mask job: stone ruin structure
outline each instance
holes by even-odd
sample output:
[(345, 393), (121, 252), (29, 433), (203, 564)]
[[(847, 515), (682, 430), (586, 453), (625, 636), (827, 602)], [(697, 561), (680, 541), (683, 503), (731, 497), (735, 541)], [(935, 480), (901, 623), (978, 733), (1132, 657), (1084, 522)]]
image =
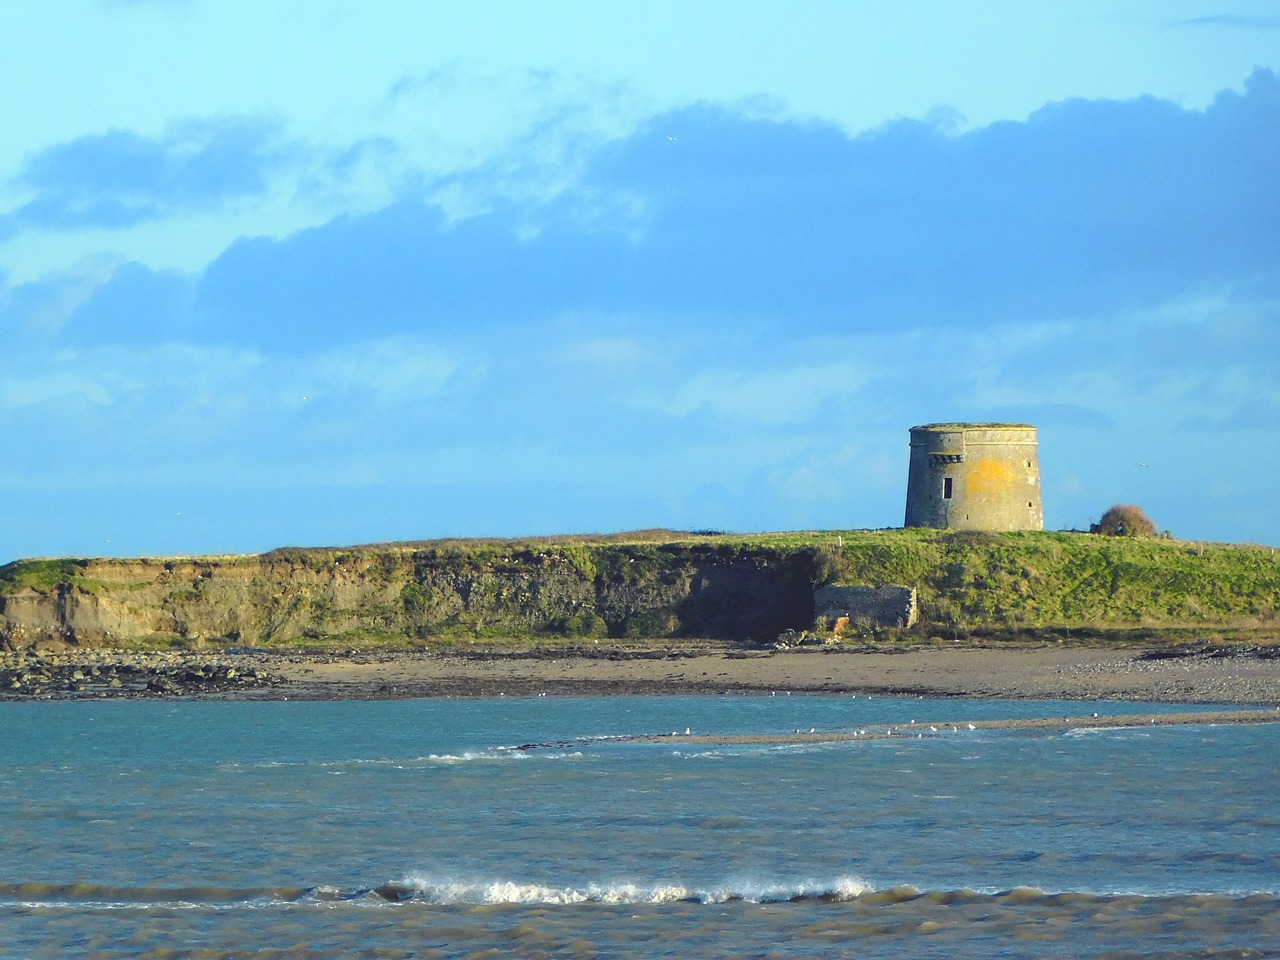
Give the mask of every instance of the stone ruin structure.
[(914, 624), (919, 616), (916, 591), (911, 587), (896, 585), (829, 585), (814, 592), (815, 628), (828, 630), (835, 629), (843, 622), (855, 627), (864, 626), (877, 626), (906, 628)]

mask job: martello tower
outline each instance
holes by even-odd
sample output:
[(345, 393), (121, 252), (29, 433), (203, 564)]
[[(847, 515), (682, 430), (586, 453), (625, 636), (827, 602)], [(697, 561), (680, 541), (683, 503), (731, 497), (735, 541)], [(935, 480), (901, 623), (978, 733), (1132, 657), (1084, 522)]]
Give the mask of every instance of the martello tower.
[(1025, 424), (999, 423), (937, 423), (910, 428), (910, 456), (906, 507), (905, 526), (974, 530), (1043, 530), (1043, 513), (1039, 475), (1036, 427)]

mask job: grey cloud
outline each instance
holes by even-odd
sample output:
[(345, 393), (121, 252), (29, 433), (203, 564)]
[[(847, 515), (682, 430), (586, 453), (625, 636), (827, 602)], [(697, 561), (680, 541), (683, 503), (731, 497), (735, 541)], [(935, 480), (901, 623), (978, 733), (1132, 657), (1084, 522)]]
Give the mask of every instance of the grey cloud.
[(32, 198), (0, 219), (0, 235), (11, 235), (26, 229), (67, 230), (83, 228), (119, 229), (184, 211), (212, 209), (230, 201), (263, 193), (272, 172), (297, 150), (283, 143), (276, 123), (255, 118), (229, 117), (187, 122), (173, 126), (156, 139), (125, 130), (112, 130), (49, 147), (28, 159), (16, 178), (16, 185), (31, 192)]
[[(16, 346), (47, 341), (57, 336), (74, 313), (88, 304), (92, 304), (103, 283), (109, 281), (119, 263), (111, 258), (87, 258), (69, 269), (40, 279), (14, 285), (0, 284), (0, 329), (11, 352)], [(111, 326), (117, 325), (114, 318)]]
[(386, 104), (393, 105), (408, 97), (412, 97), (425, 89), (455, 86), (463, 82), (462, 78), (461, 61), (454, 60), (420, 73), (404, 74), (389, 87), (385, 96)]
[(1103, 314), (1226, 287), (1274, 287), (1280, 274), (1280, 183), (1274, 173), (1280, 136), (1280, 80), (1261, 69), (1249, 78), (1244, 94), (1225, 92), (1204, 112), (1149, 98), (1123, 102), (1074, 100), (1047, 106), (1024, 123), (1004, 122), (956, 136), (925, 122), (903, 120), (855, 138), (828, 124), (749, 119), (730, 109), (701, 105), (659, 116), (633, 135), (599, 148), (572, 185), (546, 203), (496, 203), (485, 213), (454, 224), (418, 199), (406, 199), (366, 215), (344, 217), (278, 241), (264, 238), (239, 241), (211, 266), (199, 283), (197, 307), (221, 335), (283, 347), (300, 333), (334, 342), (357, 334), (511, 327), (559, 315), (642, 315), (679, 326), (692, 318), (707, 331), (782, 327), (809, 334), (973, 325)]
[(199, 339), (202, 333), (192, 327), (193, 278), (171, 271), (154, 271), (136, 262), (121, 262), (108, 258), (88, 258), (67, 271), (8, 287), (0, 283), (0, 327), (11, 347), (37, 344), (55, 339), (84, 349), (109, 344), (149, 345)]

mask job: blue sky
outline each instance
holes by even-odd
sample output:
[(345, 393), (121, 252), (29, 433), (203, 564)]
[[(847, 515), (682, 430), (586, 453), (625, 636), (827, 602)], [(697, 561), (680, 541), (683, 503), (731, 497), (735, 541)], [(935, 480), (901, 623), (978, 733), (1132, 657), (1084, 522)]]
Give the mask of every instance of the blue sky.
[(1039, 425), (1046, 526), (1081, 529), (1114, 502), (1136, 502), (1177, 537), (1280, 544), (1280, 13), (1273, 2), (611, 3), (242, 3), (195, 0), (56, 0), (6, 9), (0, 149), (0, 562), (20, 556), (253, 552), (279, 545), (612, 531), (657, 526), (738, 531), (899, 526), (902, 520), (909, 426), (941, 420), (1019, 420)]

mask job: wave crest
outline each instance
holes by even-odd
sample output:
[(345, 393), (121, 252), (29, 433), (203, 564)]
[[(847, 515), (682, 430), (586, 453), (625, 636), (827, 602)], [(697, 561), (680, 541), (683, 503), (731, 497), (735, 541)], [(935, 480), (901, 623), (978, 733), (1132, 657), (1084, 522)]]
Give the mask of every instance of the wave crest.
[(693, 888), (674, 882), (587, 884), (576, 886), (552, 886), (503, 880), (471, 882), (411, 876), (379, 887), (372, 891), (387, 900), (395, 902), (414, 901), (438, 904), (566, 904), (589, 903), (616, 904), (656, 904), (677, 902), (716, 903), (739, 901), (766, 903), (792, 902), (802, 900), (851, 900), (870, 892), (872, 888), (858, 877), (844, 877), (829, 881), (807, 880), (784, 884), (728, 883), (717, 887)]

